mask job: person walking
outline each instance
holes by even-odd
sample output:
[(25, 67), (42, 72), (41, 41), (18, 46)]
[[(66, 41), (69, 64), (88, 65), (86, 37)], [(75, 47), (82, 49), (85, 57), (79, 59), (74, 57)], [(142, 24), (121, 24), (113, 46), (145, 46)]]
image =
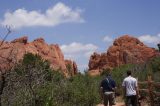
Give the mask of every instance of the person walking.
[(126, 101), (125, 102), (126, 106), (130, 106), (131, 103), (132, 105), (133, 106), (137, 106), (137, 101), (138, 103), (137, 98), (139, 94), (138, 91), (138, 86), (136, 78), (132, 77), (131, 74), (132, 74), (130, 70), (127, 71), (127, 76), (123, 81), (122, 85), (124, 89), (124, 97), (126, 97)]
[(110, 73), (107, 73), (105, 79), (102, 80), (100, 86), (101, 100), (102, 98), (104, 106), (108, 106), (109, 103), (109, 106), (111, 106), (115, 104), (114, 101), (115, 103), (114, 98), (115, 100), (114, 95), (115, 95), (114, 92), (116, 87), (116, 83), (115, 82), (112, 78)]

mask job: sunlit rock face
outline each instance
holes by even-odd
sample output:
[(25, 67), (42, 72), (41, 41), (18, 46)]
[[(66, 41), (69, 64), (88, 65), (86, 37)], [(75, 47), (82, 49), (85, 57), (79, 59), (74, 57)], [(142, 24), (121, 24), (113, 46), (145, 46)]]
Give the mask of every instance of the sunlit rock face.
[[(133, 37), (129, 35), (125, 35), (120, 37), (114, 41), (112, 46), (110, 46), (108, 50), (105, 52), (100, 54), (96, 53), (93, 53), (90, 58), (88, 66), (89, 66), (89, 73), (95, 73), (99, 74), (104, 69), (113, 69), (111, 68), (116, 67), (125, 64), (130, 64), (128, 63), (134, 64), (138, 64), (143, 63), (149, 59), (157, 55), (158, 55), (158, 51), (153, 48), (148, 47), (141, 42), (141, 41), (136, 38)], [(99, 72), (95, 72), (95, 70), (97, 71)]]
[[(0, 68), (1, 70), (5, 70), (11, 68), (17, 62), (23, 58), (24, 54), (29, 53), (37, 54), (39, 55), (44, 59), (49, 61), (51, 65), (51, 69), (52, 68), (56, 70), (58, 69), (63, 71), (62, 72), (67, 76), (69, 75), (66, 65), (66, 64), (63, 53), (62, 52), (59, 46), (60, 45), (54, 44), (48, 45), (43, 38), (38, 38), (31, 42), (28, 42), (28, 40), (27, 36), (25, 36), (14, 40), (10, 42), (4, 42), (0, 47)], [(77, 73), (77, 69), (73, 68), (76, 70), (70, 70), (73, 71), (73, 74)], [(76, 65), (76, 63), (74, 62), (75, 67)], [(69, 62), (71, 63), (73, 62)]]

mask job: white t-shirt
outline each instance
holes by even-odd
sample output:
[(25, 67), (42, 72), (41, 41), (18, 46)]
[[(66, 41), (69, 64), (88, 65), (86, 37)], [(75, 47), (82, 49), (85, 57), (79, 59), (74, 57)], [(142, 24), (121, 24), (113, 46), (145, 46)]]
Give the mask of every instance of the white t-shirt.
[(136, 95), (136, 88), (138, 85), (137, 84), (137, 80), (134, 78), (130, 76), (126, 77), (123, 81), (122, 86), (126, 88), (126, 96), (129, 96)]

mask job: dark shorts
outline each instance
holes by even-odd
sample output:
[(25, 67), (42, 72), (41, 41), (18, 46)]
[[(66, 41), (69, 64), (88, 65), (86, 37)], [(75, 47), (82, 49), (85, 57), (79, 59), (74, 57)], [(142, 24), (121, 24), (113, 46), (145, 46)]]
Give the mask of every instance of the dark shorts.
[(107, 106), (108, 106), (108, 102), (110, 106), (111, 105), (113, 104), (113, 92), (105, 92), (104, 95), (104, 105)]
[(131, 95), (133, 96), (127, 96), (126, 99), (126, 106), (130, 106), (131, 103), (132, 105), (133, 106), (137, 106), (137, 96), (135, 95)]

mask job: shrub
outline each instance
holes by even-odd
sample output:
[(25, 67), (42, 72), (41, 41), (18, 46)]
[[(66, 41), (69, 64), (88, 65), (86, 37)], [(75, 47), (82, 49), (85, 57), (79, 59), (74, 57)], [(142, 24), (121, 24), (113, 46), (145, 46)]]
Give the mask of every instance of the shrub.
[(2, 103), (5, 105), (38, 105), (42, 104), (43, 100), (41, 100), (41, 96), (39, 92), (51, 79), (52, 70), (50, 69), (49, 64), (47, 61), (43, 60), (40, 56), (31, 54), (32, 53), (29, 53), (25, 55), (22, 61), (14, 67), (14, 69), (7, 72), (6, 75), (6, 80), (5, 78), (6, 84), (4, 89), (4, 93), (2, 96)]
[(60, 72), (63, 72), (50, 69), (49, 64), (48, 62), (44, 60), (39, 56), (28, 53), (28, 54), (24, 55), (24, 57), (22, 61), (14, 67), (14, 69), (7, 72), (6, 77), (6, 85), (4, 89), (4, 93), (2, 96), (2, 105), (23, 106), (75, 106), (73, 105), (80, 106), (93, 106), (99, 103), (100, 101), (98, 89), (100, 80), (100, 77), (92, 77), (85, 74), (84, 75), (80, 74), (77, 75), (69, 78), (65, 78)]

